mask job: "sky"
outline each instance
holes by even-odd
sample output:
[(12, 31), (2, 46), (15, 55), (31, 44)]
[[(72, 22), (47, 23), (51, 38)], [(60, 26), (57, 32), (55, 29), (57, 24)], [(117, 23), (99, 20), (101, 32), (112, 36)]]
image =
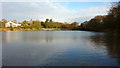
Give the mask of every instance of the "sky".
[(97, 15), (106, 15), (110, 7), (111, 3), (109, 2), (2, 2), (2, 19), (7, 19), (9, 21), (14, 20), (18, 20), (16, 21), (20, 22), (24, 20), (31, 20), (29, 19), (38, 20), (36, 19), (43, 21), (45, 21), (46, 18), (51, 19), (55, 20), (53, 21), (64, 22), (69, 22), (67, 23), (77, 22), (81, 23), (92, 18)]

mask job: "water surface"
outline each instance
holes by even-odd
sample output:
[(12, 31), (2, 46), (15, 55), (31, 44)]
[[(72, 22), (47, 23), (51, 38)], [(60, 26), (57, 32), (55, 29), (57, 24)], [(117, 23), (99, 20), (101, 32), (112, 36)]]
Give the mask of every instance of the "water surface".
[(120, 45), (120, 41), (119, 43), (120, 38), (119, 36), (113, 35), (108, 35), (104, 33), (91, 32), (83, 31), (9, 31), (5, 32), (6, 31), (2, 32), (2, 65), (5, 66), (120, 66), (120, 49), (119, 51)]

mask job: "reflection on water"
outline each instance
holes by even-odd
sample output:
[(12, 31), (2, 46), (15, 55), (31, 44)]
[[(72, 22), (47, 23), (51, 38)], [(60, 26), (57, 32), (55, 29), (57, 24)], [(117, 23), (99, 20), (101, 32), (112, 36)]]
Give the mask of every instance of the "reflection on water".
[(12, 31), (8, 32), (2, 32), (2, 39), (3, 45), (2, 50), (3, 48), (2, 63), (3, 61), (2, 65), (7, 66), (101, 66), (99, 65), (106, 66), (116, 66), (120, 65), (120, 55), (119, 51), (120, 41), (119, 43), (120, 38), (119, 35), (108, 34), (102, 33), (91, 32), (81, 31), (17, 31)]
[(90, 38), (92, 42), (94, 42), (96, 47), (100, 47), (99, 43), (100, 44), (104, 44), (102, 45), (100, 46), (105, 46), (107, 48), (107, 52), (110, 57), (114, 59), (117, 59), (117, 61), (120, 65), (120, 43), (119, 39), (120, 41), (120, 37), (119, 33), (107, 33), (103, 35), (101, 35), (99, 34), (91, 36)]
[(2, 32), (0, 32), (0, 67), (2, 67)]

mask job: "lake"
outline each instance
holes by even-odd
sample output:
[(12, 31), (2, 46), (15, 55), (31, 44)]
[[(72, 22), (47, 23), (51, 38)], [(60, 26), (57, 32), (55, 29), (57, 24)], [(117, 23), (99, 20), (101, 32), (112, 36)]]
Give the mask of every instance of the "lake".
[(3, 31), (2, 34), (2, 66), (120, 66), (120, 44), (119, 39), (120, 41), (120, 35), (101, 33), (96, 32), (80, 31)]

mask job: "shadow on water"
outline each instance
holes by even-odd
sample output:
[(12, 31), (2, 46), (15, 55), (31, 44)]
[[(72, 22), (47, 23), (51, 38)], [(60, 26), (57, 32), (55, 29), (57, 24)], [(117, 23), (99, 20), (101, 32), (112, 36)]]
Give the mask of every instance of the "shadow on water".
[(112, 33), (100, 34), (98, 34), (90, 36), (90, 40), (95, 44), (97, 45), (95, 45), (97, 49), (98, 48), (101, 46), (99, 45), (104, 46), (105, 46), (107, 51), (107, 53), (111, 58), (116, 59), (117, 59), (118, 64), (120, 64), (120, 36), (118, 32), (116, 32)]

